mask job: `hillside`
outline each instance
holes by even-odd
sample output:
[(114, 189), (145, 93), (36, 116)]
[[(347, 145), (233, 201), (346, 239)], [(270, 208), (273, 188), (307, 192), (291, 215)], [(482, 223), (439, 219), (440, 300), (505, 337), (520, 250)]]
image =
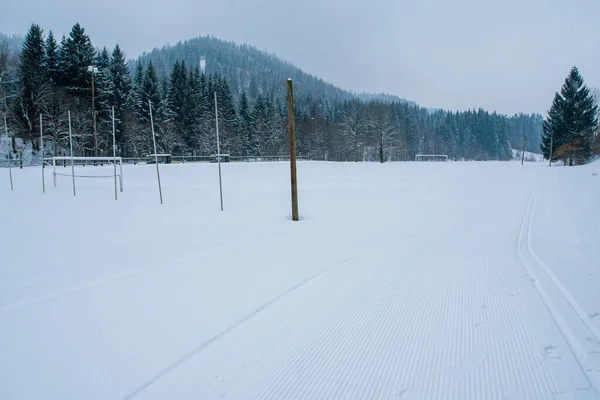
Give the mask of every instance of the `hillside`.
[(348, 100), (357, 97), (364, 101), (379, 100), (389, 102), (408, 102), (415, 106), (416, 104), (400, 97), (388, 94), (357, 93), (339, 88), (321, 79), (303, 71), (299, 68), (275, 55), (246, 44), (237, 44), (233, 42), (221, 40), (211, 36), (204, 36), (191, 39), (154, 49), (144, 53), (130, 64), (132, 71), (138, 61), (145, 64), (151, 61), (156, 69), (159, 76), (165, 76), (169, 74), (176, 61), (183, 61), (189, 66), (199, 65), (202, 58), (205, 63), (205, 73), (210, 74), (219, 74), (226, 79), (233, 93), (237, 97), (243, 89), (248, 91), (251, 98), (255, 97), (259, 89), (270, 93), (281, 91), (282, 83), (289, 78), (293, 79), (296, 93), (300, 95), (311, 95), (315, 97), (326, 97), (332, 99)]

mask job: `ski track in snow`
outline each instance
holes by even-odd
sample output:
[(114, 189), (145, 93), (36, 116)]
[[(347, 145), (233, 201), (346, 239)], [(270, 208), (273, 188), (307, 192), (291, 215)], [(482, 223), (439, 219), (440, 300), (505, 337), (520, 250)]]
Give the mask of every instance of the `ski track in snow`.
[[(500, 398), (499, 394), (511, 387), (528, 398), (549, 399), (555, 391), (549, 374), (537, 368), (537, 360), (522, 364), (522, 354), (537, 354), (535, 342), (516, 299), (505, 293), (501, 282), (506, 280), (499, 265), (489, 257), (473, 260), (453, 260), (447, 272), (440, 271), (438, 262), (421, 263), (416, 260), (408, 273), (401, 268), (388, 270), (371, 280), (349, 301), (342, 305), (316, 328), (282, 365), (278, 356), (266, 369), (272, 372), (262, 383), (239, 397), (248, 399), (360, 398), (393, 398), (395, 394), (411, 392), (419, 398)], [(459, 290), (460, 282), (470, 277), (474, 270), (485, 267), (470, 284), (494, 294), (502, 292), (506, 295), (478, 300), (475, 295), (470, 300), (484, 312), (463, 309), (465, 300)], [(492, 326), (480, 320), (482, 313), (491, 321), (500, 321), (507, 312), (516, 314), (517, 318), (501, 321), (506, 325)], [(451, 331), (450, 337), (444, 338), (429, 333)], [(419, 387), (421, 380), (433, 374), (430, 384)], [(512, 334), (502, 333), (502, 340), (497, 340), (499, 328)], [(427, 315), (420, 315), (424, 305), (431, 312)], [(420, 297), (411, 289), (413, 285), (419, 286)], [(482, 339), (488, 335), (491, 340), (485, 347)], [(525, 373), (520, 377), (516, 371)]]
[[(529, 200), (517, 244), (518, 254), (542, 299), (568, 344), (579, 365), (589, 382), (591, 391), (600, 397), (600, 330), (589, 317), (589, 315), (552, 271), (533, 249), (531, 243), (532, 224), (541, 184), (540, 182), (537, 187), (533, 190)], [(567, 302), (570, 308), (562, 306), (562, 310), (567, 309), (568, 315), (561, 311), (559, 302)], [(561, 297), (555, 295), (551, 297), (549, 293), (557, 291), (561, 293)], [(584, 336), (578, 335), (575, 331), (584, 332)], [(580, 321), (573, 321), (574, 316), (578, 317)], [(594, 349), (586, 349), (591, 344)]]
[[(277, 296), (261, 306), (197, 347), (159, 372), (149, 380), (133, 390), (124, 397), (123, 400), (129, 400), (137, 396), (156, 382), (200, 353), (206, 348), (271, 306), (275, 303), (283, 299), (287, 296), (302, 288), (311, 282), (320, 278), (328, 274), (334, 269), (342, 266), (359, 258), (364, 258), (365, 253), (370, 253), (375, 249), (363, 249), (351, 257), (341, 260), (334, 265), (327, 268), (294, 286), (287, 291)], [(444, 221), (448, 224), (456, 223), (462, 216), (465, 210), (461, 209), (460, 211), (452, 214), (446, 214), (438, 218), (433, 221), (433, 227)], [(377, 247), (384, 249), (402, 243), (406, 248), (410, 248), (405, 241), (412, 239), (413, 234), (407, 234), (401, 238), (389, 240)], [(434, 234), (429, 240), (438, 236)]]

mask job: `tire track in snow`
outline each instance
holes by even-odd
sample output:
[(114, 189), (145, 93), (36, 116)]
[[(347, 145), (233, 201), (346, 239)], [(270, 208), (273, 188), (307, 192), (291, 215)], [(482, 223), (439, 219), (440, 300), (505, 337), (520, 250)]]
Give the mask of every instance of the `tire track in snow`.
[[(597, 342), (600, 337), (595, 326), (583, 310), (570, 293), (534, 251), (531, 245), (531, 239), (532, 223), (541, 183), (541, 181), (531, 193), (521, 227), (517, 243), (517, 252), (533, 284), (565, 340), (576, 360), (581, 370), (590, 384), (590, 389), (600, 396), (600, 375), (591, 363), (589, 357), (580, 340), (566, 321), (556, 303), (548, 293), (547, 288), (544, 287), (536, 270), (540, 268), (562, 295), (581, 322), (595, 338)], [(527, 260), (527, 254), (537, 263), (537, 268)]]

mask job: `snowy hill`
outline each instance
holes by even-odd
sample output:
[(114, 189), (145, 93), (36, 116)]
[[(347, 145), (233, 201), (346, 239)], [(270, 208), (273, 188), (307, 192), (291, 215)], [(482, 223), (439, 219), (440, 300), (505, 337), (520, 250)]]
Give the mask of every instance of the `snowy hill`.
[(209, 36), (190, 39), (173, 45), (164, 46), (143, 54), (136, 60), (130, 63), (132, 73), (137, 61), (147, 64), (150, 60), (156, 68), (159, 76), (168, 74), (174, 64), (178, 60), (183, 60), (187, 65), (194, 66), (199, 65), (201, 58), (205, 60), (205, 71), (209, 74), (217, 73), (225, 77), (235, 94), (240, 93), (242, 88), (250, 91), (250, 98), (255, 97), (253, 92), (260, 88), (268, 93), (281, 91), (281, 82), (285, 82), (287, 78), (293, 78), (296, 93), (300, 95), (324, 96), (333, 99), (350, 99), (358, 97), (366, 101), (375, 100), (416, 104), (400, 97), (388, 94), (356, 93), (341, 89), (310, 74), (274, 55), (245, 44), (241, 45)]

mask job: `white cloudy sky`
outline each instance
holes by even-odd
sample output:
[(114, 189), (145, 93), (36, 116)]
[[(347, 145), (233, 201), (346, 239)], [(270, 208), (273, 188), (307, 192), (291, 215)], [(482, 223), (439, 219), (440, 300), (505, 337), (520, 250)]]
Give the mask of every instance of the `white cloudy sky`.
[(458, 110), (480, 107), (504, 113), (527, 112), (545, 112), (572, 65), (578, 66), (589, 86), (600, 87), (600, 0), (336, 0), (304, 0), (295, 2), (284, 0), (102, 0), (3, 0), (0, 15), (0, 31), (7, 33), (24, 33), (32, 22), (38, 23), (47, 31), (51, 29), (59, 37), (67, 33), (74, 22), (79, 21), (90, 35), (94, 45), (111, 47), (118, 42), (131, 58), (154, 47), (201, 35), (210, 34), (223, 39), (247, 43), (276, 54), (309, 72), (346, 89), (358, 91), (387, 92), (413, 100), (424, 106)]

